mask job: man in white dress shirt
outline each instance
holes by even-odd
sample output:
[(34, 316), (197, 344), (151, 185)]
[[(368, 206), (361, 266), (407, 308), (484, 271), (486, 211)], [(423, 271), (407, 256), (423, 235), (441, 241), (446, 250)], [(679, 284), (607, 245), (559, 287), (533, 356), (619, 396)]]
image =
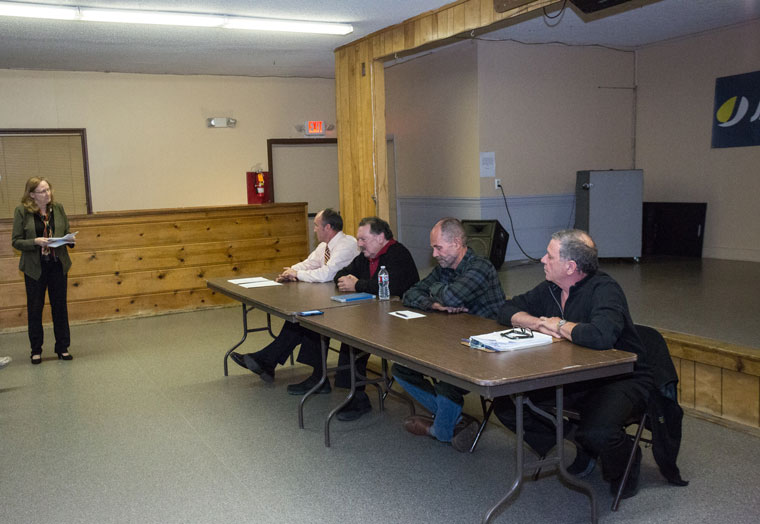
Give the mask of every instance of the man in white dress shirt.
[[(314, 220), (314, 232), (320, 243), (307, 259), (283, 270), (277, 278), (279, 282), (301, 281), (306, 282), (330, 282), (338, 271), (347, 266), (359, 253), (356, 238), (342, 233), (343, 221), (339, 214), (330, 208), (326, 208), (318, 213)], [(273, 382), (276, 364), (284, 364), (297, 345), (302, 345), (302, 353), (305, 347), (309, 349), (317, 348), (317, 354), (321, 355), (319, 335), (292, 322), (285, 322), (279, 335), (268, 345), (257, 353), (241, 354), (234, 352), (229, 355), (234, 362), (258, 375), (266, 382)], [(327, 382), (319, 393), (330, 393), (330, 386)], [(307, 351), (309, 355), (314, 351)]]

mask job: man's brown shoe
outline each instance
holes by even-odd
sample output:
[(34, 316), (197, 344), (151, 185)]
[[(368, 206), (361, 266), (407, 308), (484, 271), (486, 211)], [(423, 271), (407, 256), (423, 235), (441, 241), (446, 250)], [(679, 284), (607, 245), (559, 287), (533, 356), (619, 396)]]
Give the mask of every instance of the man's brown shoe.
[(429, 417), (421, 415), (413, 415), (404, 419), (404, 426), (407, 431), (415, 435), (422, 436), (430, 436), (430, 429), (433, 424), (433, 419)]

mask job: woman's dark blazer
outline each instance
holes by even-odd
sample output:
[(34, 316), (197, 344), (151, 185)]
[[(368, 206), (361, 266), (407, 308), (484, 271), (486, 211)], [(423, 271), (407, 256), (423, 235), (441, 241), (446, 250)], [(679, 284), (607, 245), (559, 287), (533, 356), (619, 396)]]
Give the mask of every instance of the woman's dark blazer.
[[(34, 213), (30, 213), (21, 203), (15, 210), (12, 234), (12, 246), (21, 252), (19, 268), (23, 273), (35, 280), (39, 280), (41, 272), (40, 248), (34, 244), (34, 240), (37, 236), (34, 217)], [(62, 205), (58, 203), (52, 203), (52, 209), (54, 228), (53, 237), (62, 237), (70, 232), (68, 219)], [(61, 261), (64, 274), (67, 274), (71, 266), (71, 261), (65, 245), (54, 248), (57, 258)]]

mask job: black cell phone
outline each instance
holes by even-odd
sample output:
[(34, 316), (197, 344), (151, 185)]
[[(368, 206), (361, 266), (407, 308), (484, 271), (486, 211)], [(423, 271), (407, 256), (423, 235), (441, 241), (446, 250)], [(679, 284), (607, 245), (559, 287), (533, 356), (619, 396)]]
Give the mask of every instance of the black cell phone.
[(324, 311), (316, 310), (309, 310), (307, 311), (303, 311), (296, 314), (299, 316), (307, 316), (322, 315)]

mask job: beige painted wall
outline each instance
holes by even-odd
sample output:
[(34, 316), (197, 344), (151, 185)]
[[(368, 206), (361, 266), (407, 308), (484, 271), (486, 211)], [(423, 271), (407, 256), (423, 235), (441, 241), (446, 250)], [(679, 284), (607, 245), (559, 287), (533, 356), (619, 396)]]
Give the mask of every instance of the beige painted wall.
[[(526, 45), (510, 42), (482, 42), (478, 43), (479, 130), (480, 150), (496, 152), (496, 176), (501, 179), (506, 195), (566, 194), (575, 192), (576, 171), (587, 169), (629, 169), (633, 167), (633, 74), (633, 54), (599, 48), (570, 47), (557, 45)], [(492, 179), (482, 178), (480, 188), (481, 196), (501, 195), (494, 187)]]
[(760, 215), (757, 204), (757, 196), (760, 192), (760, 146), (717, 149), (711, 149), (711, 128), (714, 115), (715, 78), (760, 70), (760, 21), (737, 27), (645, 48), (638, 52), (638, 100), (637, 165), (645, 171), (644, 199), (653, 201), (708, 202), (703, 257), (760, 261)]
[[(267, 168), (266, 142), (267, 138), (299, 138), (293, 126), (309, 119), (335, 122), (335, 83), (328, 79), (301, 79), (51, 72), (0, 70), (0, 128), (87, 128), (90, 175), (94, 211), (243, 204), (247, 202), (245, 190), (245, 172), (257, 164), (263, 169)], [(211, 129), (206, 127), (206, 117), (232, 117), (239, 121), (235, 129)]]
[[(755, 200), (760, 191), (760, 147), (711, 149), (715, 78), (760, 70), (760, 21), (640, 49), (636, 54), (599, 48), (546, 45), (528, 46), (504, 42), (464, 42), (386, 70), (388, 132), (396, 135), (399, 196), (462, 197), (497, 196), (492, 179), (478, 178), (478, 151), (496, 152), (496, 172), (509, 196), (573, 194), (577, 169), (626, 169), (635, 167), (644, 170), (644, 201), (708, 202), (703, 257), (760, 261), (760, 221)], [(632, 85), (638, 85), (635, 112)]]
[(395, 146), (398, 196), (480, 197), (478, 187), (478, 145), (477, 126), (478, 108), (477, 75), (477, 47), (470, 42), (438, 50), (434, 53), (385, 68), (386, 96), (386, 131), (394, 136)]
[(571, 48), (553, 45), (529, 46), (504, 42), (464, 42), (386, 69), (387, 129), (396, 139), (399, 196), (443, 196), (476, 197), (501, 195), (494, 188), (493, 179), (479, 177), (479, 151), (496, 152), (496, 176), (501, 178), (507, 195), (565, 194), (574, 192), (575, 172), (582, 169), (630, 169), (633, 161), (633, 73), (633, 54), (596, 48)]

